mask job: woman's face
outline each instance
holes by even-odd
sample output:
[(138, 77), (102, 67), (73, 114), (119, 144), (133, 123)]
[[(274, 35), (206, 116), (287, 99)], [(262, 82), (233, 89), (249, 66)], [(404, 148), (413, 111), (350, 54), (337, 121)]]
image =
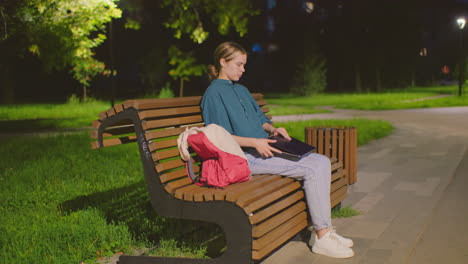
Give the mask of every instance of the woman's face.
[(234, 53), (234, 58), (228, 61), (227, 62), (224, 58), (220, 60), (221, 68), (218, 78), (222, 79), (226, 79), (232, 81), (238, 81), (241, 77), (244, 72), (245, 72), (244, 65), (246, 64), (247, 60), (247, 55), (239, 52)]

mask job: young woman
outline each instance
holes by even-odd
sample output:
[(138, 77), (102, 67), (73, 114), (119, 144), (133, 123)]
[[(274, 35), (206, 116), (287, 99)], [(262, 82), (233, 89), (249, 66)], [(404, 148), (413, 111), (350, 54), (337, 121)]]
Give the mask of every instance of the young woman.
[(281, 127), (277, 128), (273, 126), (271, 121), (264, 115), (246, 87), (236, 83), (245, 71), (244, 67), (247, 62), (247, 53), (239, 44), (232, 42), (224, 42), (217, 47), (214, 53), (214, 65), (210, 65), (209, 72), (213, 80), (203, 96), (201, 106), (205, 125), (215, 123), (223, 127), (232, 134), (234, 138), (245, 151), (252, 174), (276, 174), (303, 180), (303, 185), (310, 214), (315, 232), (315, 241), (311, 249), (315, 253), (337, 258), (351, 258), (354, 254), (352, 248), (354, 242), (350, 239), (344, 238), (337, 234), (331, 224), (330, 189), (331, 166), (328, 158), (322, 155), (313, 153), (303, 158), (299, 161), (292, 161), (274, 156), (274, 152), (281, 153), (278, 149), (273, 148), (268, 144), (275, 142), (267, 137), (271, 135), (280, 135), (290, 140), (287, 130)]

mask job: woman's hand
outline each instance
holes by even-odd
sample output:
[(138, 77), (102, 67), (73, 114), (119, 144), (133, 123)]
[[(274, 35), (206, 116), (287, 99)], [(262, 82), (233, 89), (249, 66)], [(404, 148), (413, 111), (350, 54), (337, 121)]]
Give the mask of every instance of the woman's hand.
[(261, 139), (256, 139), (255, 142), (254, 146), (258, 153), (263, 157), (272, 157), (274, 156), (273, 152), (282, 153), (281, 151), (269, 145), (269, 143), (275, 143), (276, 141), (277, 140), (259, 138)]
[(278, 128), (276, 128), (273, 132), (274, 137), (275, 136), (280, 135), (288, 140), (292, 140), (291, 139), (288, 133), (285, 128), (281, 127)]

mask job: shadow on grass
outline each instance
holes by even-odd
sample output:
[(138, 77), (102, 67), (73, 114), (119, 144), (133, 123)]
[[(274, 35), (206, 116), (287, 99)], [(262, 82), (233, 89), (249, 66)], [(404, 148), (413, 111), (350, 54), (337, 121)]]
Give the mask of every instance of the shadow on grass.
[[(6, 132), (10, 133), (15, 132), (39, 132), (54, 129), (66, 130), (68, 128), (74, 127), (78, 127), (82, 123), (80, 119), (76, 118), (63, 118), (61, 119), (33, 119), (11, 120), (0, 120), (0, 127), (2, 127), (2, 132)], [(72, 126), (68, 127), (69, 126), (65, 124), (72, 124)], [(78, 126), (73, 126), (74, 123)], [(90, 125), (91, 123), (87, 124)]]
[(191, 220), (170, 218), (160, 216), (155, 212), (151, 206), (144, 181), (123, 187), (110, 190), (77, 197), (71, 200), (66, 201), (60, 204), (61, 211), (65, 214), (89, 208), (96, 208), (102, 211), (109, 223), (124, 223), (137, 240), (148, 241), (155, 245), (161, 240), (167, 240), (172, 239), (190, 248), (197, 248), (201, 246), (207, 246), (207, 256), (212, 258), (221, 255), (225, 244), (224, 235), (220, 227), (212, 223)]

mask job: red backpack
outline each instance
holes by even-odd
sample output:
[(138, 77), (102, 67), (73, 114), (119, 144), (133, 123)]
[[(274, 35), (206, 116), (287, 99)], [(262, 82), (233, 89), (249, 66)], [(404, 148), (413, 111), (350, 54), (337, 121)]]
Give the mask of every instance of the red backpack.
[[(200, 186), (223, 187), (233, 183), (246, 181), (250, 179), (251, 172), (248, 166), (248, 162), (239, 145), (225, 129), (215, 124), (211, 124), (205, 128), (196, 128), (195, 130), (183, 132), (191, 134), (187, 137), (187, 142), (202, 160), (200, 177), (196, 177), (193, 170), (192, 160), (183, 156), (181, 151), (181, 156), (187, 161), (186, 166), (188, 176), (194, 183)], [(210, 140), (210, 133), (212, 138), (214, 142)], [(179, 150), (181, 149), (181, 145), (179, 141)], [(229, 151), (221, 150), (224, 149)], [(205, 133), (209, 135), (208, 137)]]

